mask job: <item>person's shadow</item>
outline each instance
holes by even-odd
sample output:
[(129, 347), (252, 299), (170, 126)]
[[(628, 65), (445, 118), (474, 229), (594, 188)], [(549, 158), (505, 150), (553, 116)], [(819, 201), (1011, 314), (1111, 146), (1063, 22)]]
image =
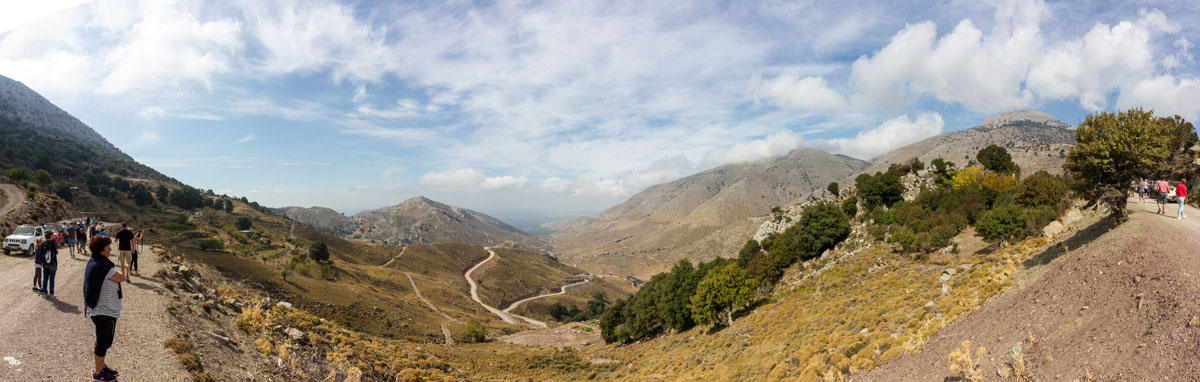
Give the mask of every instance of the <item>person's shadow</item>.
[(71, 314), (78, 314), (82, 311), (76, 305), (65, 302), (56, 298), (48, 298), (53, 304), (55, 308), (61, 312)]

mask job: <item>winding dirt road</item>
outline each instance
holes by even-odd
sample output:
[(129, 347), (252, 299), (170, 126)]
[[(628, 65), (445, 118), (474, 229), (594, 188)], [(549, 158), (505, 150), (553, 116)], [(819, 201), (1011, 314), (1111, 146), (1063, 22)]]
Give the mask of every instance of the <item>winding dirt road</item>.
[(495, 258), (497, 254), (489, 247), (484, 247), (489, 253), (489, 257), (469, 269), (465, 272), (464, 276), (470, 287), (470, 296), (475, 302), (483, 307), (490, 312), (500, 317), (505, 322), (515, 324), (520, 323), (513, 316), (501, 310), (486, 304), (481, 300), (478, 294), (478, 285), (472, 277), (472, 273), (481, 266)]
[(563, 286), (560, 288), (559, 292), (540, 295), (531, 297), (517, 301), (513, 303), (508, 307), (502, 310), (505, 312), (508, 313), (517, 308), (521, 305), (529, 301), (554, 296), (561, 295), (565, 293), (567, 288), (584, 284), (589, 283), (587, 282), (591, 281), (586, 279), (579, 282), (574, 283)]
[[(383, 267), (387, 267), (391, 265), (395, 260), (400, 259), (403, 255), (407, 247), (402, 247), (402, 251), (396, 256), (390, 259), (383, 266)], [(410, 280), (411, 282), (411, 278), (410, 276)]]
[(416, 284), (412, 276), (408, 272), (404, 272), (410, 282), (416, 296), (427, 305), (430, 309), (444, 317), (446, 319), (457, 323), (462, 324), (462, 322), (448, 315), (437, 308), (428, 300), (423, 296)]

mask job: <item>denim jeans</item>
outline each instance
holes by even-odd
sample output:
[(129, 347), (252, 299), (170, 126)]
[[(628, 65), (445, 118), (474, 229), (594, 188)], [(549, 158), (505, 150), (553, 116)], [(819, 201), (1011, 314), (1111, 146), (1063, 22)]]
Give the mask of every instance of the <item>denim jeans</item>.
[(1177, 218), (1184, 218), (1186, 217), (1184, 213), (1184, 207), (1186, 203), (1186, 198), (1184, 197), (1178, 197), (1177, 200), (1178, 206)]
[(54, 290), (56, 271), (56, 265), (51, 265), (47, 264), (42, 267), (43, 276), (41, 292), (51, 294), (49, 295), (54, 295)]

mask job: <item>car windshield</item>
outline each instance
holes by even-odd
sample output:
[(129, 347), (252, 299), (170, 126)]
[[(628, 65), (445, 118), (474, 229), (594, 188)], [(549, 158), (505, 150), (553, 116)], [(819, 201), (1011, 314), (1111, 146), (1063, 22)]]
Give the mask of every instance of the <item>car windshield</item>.
[(13, 234), (16, 235), (29, 236), (34, 235), (35, 231), (34, 232), (34, 227), (30, 226), (21, 226), (15, 229)]
[(59, 230), (57, 226), (49, 225), (43, 227), (45, 228), (45, 229), (55, 233), (59, 232)]

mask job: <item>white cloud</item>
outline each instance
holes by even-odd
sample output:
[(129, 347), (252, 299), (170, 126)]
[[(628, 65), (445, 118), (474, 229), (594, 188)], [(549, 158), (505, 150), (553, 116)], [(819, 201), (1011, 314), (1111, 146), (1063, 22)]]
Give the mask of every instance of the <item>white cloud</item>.
[(396, 107), (388, 109), (378, 109), (371, 105), (363, 105), (358, 107), (357, 111), (366, 116), (390, 119), (396, 119), (416, 116), (422, 113), (432, 113), (438, 111), (438, 106), (432, 104), (423, 106), (419, 104), (416, 100), (405, 98), (397, 101)]
[(766, 158), (785, 155), (791, 151), (802, 146), (805, 142), (804, 138), (799, 134), (789, 130), (774, 133), (766, 137), (728, 146), (715, 148), (706, 153), (701, 163), (705, 167), (717, 166), (723, 164), (754, 161)]
[(391, 166), (383, 171), (381, 175), (384, 180), (389, 179), (396, 174), (404, 170), (404, 166)]
[(483, 182), (479, 185), (484, 190), (515, 189), (521, 189), (529, 180), (523, 176), (518, 177), (508, 176), (501, 176), (499, 177), (489, 177), (483, 180)]
[(241, 22), (229, 19), (206, 21), (199, 20), (195, 15), (176, 8), (174, 4), (162, 2), (147, 2), (142, 4), (142, 17), (127, 29), (112, 31), (118, 33), (127, 33), (119, 44), (104, 55), (104, 61), (112, 68), (100, 85), (100, 91), (107, 93), (122, 93), (130, 90), (175, 85), (185, 81), (197, 81), (210, 91), (213, 76), (231, 71), (230, 60), (244, 48), (240, 38)]
[(1080, 39), (1065, 42), (1049, 50), (1029, 72), (1027, 83), (1028, 88), (1043, 97), (1054, 99), (1068, 98), (1078, 99), (1079, 104), (1087, 110), (1105, 110), (1108, 103), (1108, 93), (1149, 74), (1153, 66), (1149, 32), (1130, 22), (1121, 22), (1111, 28), (1107, 25), (1097, 24)]
[(484, 179), (484, 175), (481, 171), (470, 168), (462, 168), (462, 169), (442, 171), (440, 172), (429, 172), (419, 178), (418, 183), (423, 186), (434, 188), (468, 188), (473, 189), (477, 188)]
[(551, 177), (546, 179), (541, 183), (540, 188), (543, 191), (553, 193), (561, 193), (566, 191), (571, 182), (561, 178), (555, 177)]
[(1163, 75), (1156, 77), (1142, 80), (1122, 92), (1116, 102), (1117, 109), (1126, 109), (1138, 107), (1153, 108), (1156, 114), (1162, 116), (1179, 115), (1189, 120), (1196, 120), (1200, 115), (1200, 78), (1176, 78), (1170, 75)]
[(256, 139), (256, 135), (253, 133), (251, 133), (234, 142), (233, 144), (239, 144), (246, 143), (252, 141)]
[(933, 112), (922, 112), (913, 120), (906, 114), (887, 120), (875, 128), (859, 132), (854, 138), (841, 138), (828, 140), (825, 144), (832, 152), (844, 154), (860, 159), (867, 160), (895, 149), (934, 135), (942, 134), (944, 123), (940, 114)]
[(766, 80), (756, 76), (752, 78), (749, 85), (756, 99), (761, 98), (768, 98), (780, 106), (804, 109), (826, 111), (838, 111), (846, 108), (847, 104), (841, 95), (829, 87), (825, 80), (821, 77), (807, 77), (801, 78), (790, 75), (781, 75), (772, 79)]
[(143, 108), (136, 113), (140, 118), (148, 120), (163, 119), (166, 115), (166, 111), (163, 107), (159, 106), (149, 106)]

